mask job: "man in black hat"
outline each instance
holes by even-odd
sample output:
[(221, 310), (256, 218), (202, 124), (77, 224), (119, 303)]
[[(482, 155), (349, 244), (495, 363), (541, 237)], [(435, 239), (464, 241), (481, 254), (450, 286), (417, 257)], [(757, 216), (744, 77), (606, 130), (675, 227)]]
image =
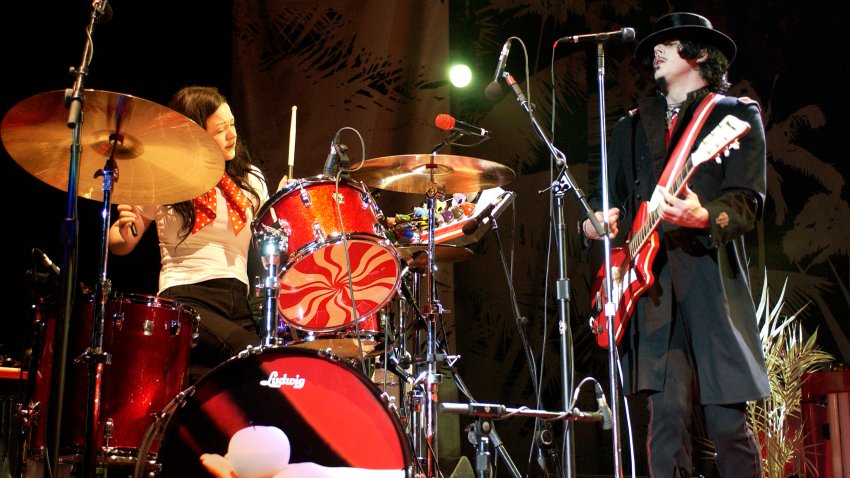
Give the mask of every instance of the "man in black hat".
[[(715, 445), (717, 466), (722, 477), (761, 478), (759, 449), (746, 420), (746, 402), (768, 396), (769, 387), (749, 282), (743, 235), (752, 230), (762, 214), (766, 188), (766, 153), (764, 133), (758, 105), (748, 99), (720, 96), (728, 87), (727, 70), (737, 51), (731, 38), (713, 28), (707, 18), (691, 13), (675, 13), (661, 17), (636, 49), (636, 61), (651, 67), (661, 94), (638, 100), (638, 107), (617, 123), (609, 143), (609, 234), (615, 238), (619, 228), (634, 231), (655, 221), (643, 215), (649, 211), (660, 219), (657, 240), (648, 240), (627, 263), (638, 278), (653, 276), (652, 284), (635, 294), (611, 295), (625, 325), (621, 346), (626, 365), (624, 381), (625, 393), (646, 393), (649, 413), (648, 459), (651, 477), (689, 477), (692, 473), (692, 422), (695, 413), (703, 414), (708, 437)], [(703, 140), (711, 131), (733, 134), (724, 120), (729, 114), (749, 124), (749, 131), (739, 138), (740, 147), (718, 161), (701, 162), (679, 195), (668, 179), (681, 176), (679, 161), (688, 162)], [(585, 237), (601, 239), (588, 219), (581, 224)]]

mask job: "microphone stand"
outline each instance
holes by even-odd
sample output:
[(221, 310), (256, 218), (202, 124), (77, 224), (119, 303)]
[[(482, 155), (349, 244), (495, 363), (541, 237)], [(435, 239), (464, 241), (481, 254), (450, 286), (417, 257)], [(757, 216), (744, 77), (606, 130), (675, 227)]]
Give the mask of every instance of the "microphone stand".
[(492, 443), (500, 457), (506, 465), (511, 476), (515, 478), (521, 478), (522, 475), (508, 454), (504, 445), (497, 433), (491, 420), (487, 419), (483, 417), (479, 417), (477, 421), (473, 424), (469, 439), (476, 447), (475, 471), (479, 478), (486, 478), (492, 475), (492, 467), (489, 461), (490, 454), (488, 444)]
[(547, 420), (564, 420), (570, 423), (574, 421), (597, 422), (604, 421), (601, 412), (584, 412), (576, 408), (569, 410), (569, 403), (566, 407), (569, 411), (555, 412), (538, 409), (530, 409), (526, 407), (516, 408), (511, 408), (501, 404), (485, 403), (451, 403), (445, 402), (439, 405), (439, 411), (443, 413), (466, 414), (478, 417), (478, 421), (473, 426), (473, 435), (476, 439), (476, 459), (475, 468), (479, 478), (486, 478), (492, 468), (489, 462), (490, 453), (487, 445), (492, 442), (514, 478), (520, 478), (520, 473), (508, 455), (492, 424), (490, 419), (521, 416)]
[[(70, 149), (68, 189), (66, 216), (62, 222), (61, 237), (63, 249), (63, 261), (60, 294), (60, 319), (56, 325), (50, 391), (45, 440), (47, 465), (44, 470), (45, 475), (49, 476), (58, 472), (61, 425), (62, 421), (70, 321), (73, 306), (77, 267), (78, 251), (77, 245), (79, 220), (77, 214), (77, 204), (79, 181), (78, 175), (81, 161), (81, 148), (80, 141), (83, 121), (84, 85), (92, 55), (92, 36), (95, 25), (100, 17), (105, 13), (107, 6), (105, 1), (97, 0), (93, 3), (93, 9), (87, 29), (87, 40), (80, 66), (73, 72), (76, 78), (73, 87), (65, 91), (65, 104), (69, 111), (67, 126), (72, 129), (72, 139)], [(87, 410), (94, 414), (96, 410)], [(89, 404), (94, 405), (90, 399)]]
[[(491, 223), (491, 228), (497, 240), (500, 257), (508, 287), (512, 310), (526, 356), (532, 378), (532, 384), (534, 389), (535, 397), (539, 400), (540, 394), (539, 390), (538, 371), (531, 350), (523, 318), (521, 314), (512, 282), (512, 278), (509, 265), (505, 256), (498, 225), (496, 218), (491, 213), (490, 217)], [(545, 446), (552, 452), (551, 443), (546, 444), (545, 436), (551, 433), (550, 426), (548, 423), (544, 423), (542, 427), (535, 427), (535, 433), (534, 442), (540, 452), (542, 447)], [(511, 466), (515, 467), (504, 449), (498, 450), (504, 455), (503, 458)], [(557, 456), (553, 456), (553, 460), (557, 463)], [(494, 437), (494, 445), (498, 438)]]
[(605, 72), (605, 62), (604, 45), (603, 41), (597, 41), (597, 77), (599, 104), (600, 154), (602, 185), (602, 199), (603, 225), (600, 230), (593, 212), (589, 211), (587, 215), (593, 221), (597, 231), (604, 239), (604, 258), (605, 270), (609, 272), (605, 274), (606, 301), (604, 305), (605, 316), (608, 324), (609, 391), (610, 389), (612, 420), (612, 445), (614, 456), (614, 476), (621, 476), (622, 465), (619, 426), (619, 397), (617, 383), (617, 353), (614, 327), (612, 327), (615, 311), (615, 307), (611, 299), (613, 292), (613, 282), (611, 276), (611, 242), (608, 233), (608, 223), (607, 212), (609, 208), (609, 202), (605, 113), (605, 90), (604, 86)]
[[(557, 149), (534, 117), (533, 106), (527, 99), (511, 74), (506, 70), (501, 74), (516, 96), (519, 103), (528, 114), (535, 131), (545, 144), (554, 158), (557, 165), (564, 168), (558, 182), (554, 186), (556, 210), (554, 215), (556, 224), (559, 265), (559, 274), (556, 284), (556, 296), (559, 306), (559, 322), (562, 384), (562, 403), (565, 411), (569, 410), (569, 398), (573, 385), (573, 367), (570, 347), (572, 340), (569, 317), (569, 283), (567, 267), (567, 229), (564, 221), (565, 211), (563, 199), (563, 187), (573, 190), (578, 200), (597, 230), (602, 230), (591, 209), (582, 190), (576, 187), (576, 183), (569, 170), (564, 153)], [(565, 426), (563, 447), (567, 456), (564, 460), (565, 477), (574, 477), (574, 446), (572, 442), (572, 424), (568, 422)]]

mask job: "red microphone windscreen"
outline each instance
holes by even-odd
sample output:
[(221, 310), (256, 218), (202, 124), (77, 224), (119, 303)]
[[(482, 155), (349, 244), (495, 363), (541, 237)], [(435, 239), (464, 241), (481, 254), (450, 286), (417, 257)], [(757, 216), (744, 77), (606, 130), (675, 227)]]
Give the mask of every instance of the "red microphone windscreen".
[(447, 114), (438, 114), (435, 120), (435, 125), (440, 129), (448, 131), (452, 130), (455, 127), (456, 121), (453, 117)]

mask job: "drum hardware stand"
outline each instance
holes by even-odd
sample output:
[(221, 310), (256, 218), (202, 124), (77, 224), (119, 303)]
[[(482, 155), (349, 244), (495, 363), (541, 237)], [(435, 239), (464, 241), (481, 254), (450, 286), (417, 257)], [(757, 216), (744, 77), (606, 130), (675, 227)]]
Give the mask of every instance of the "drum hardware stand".
[[(572, 340), (569, 316), (569, 283), (567, 267), (567, 229), (564, 219), (565, 215), (562, 190), (558, 189), (555, 193), (556, 210), (554, 214), (556, 223), (559, 267), (559, 276), (556, 283), (556, 298), (559, 304), (559, 321), (563, 409), (568, 412), (570, 391), (573, 387), (573, 369), (571, 349)], [(562, 170), (558, 184), (563, 180), (567, 189), (572, 189), (597, 231), (604, 231), (586, 200), (584, 192), (576, 186), (568, 167), (565, 154), (557, 149), (537, 121), (533, 112), (534, 107), (528, 100), (511, 74), (506, 69), (501, 75), (516, 96), (517, 100), (527, 113), (537, 135), (543, 140), (555, 162)], [(570, 478), (574, 476), (574, 445), (572, 439), (572, 424), (568, 422), (565, 427), (563, 448), (565, 452), (564, 466), (565, 476)], [(614, 429), (616, 455), (620, 456), (617, 441), (617, 428)], [(620, 476), (619, 467), (615, 463), (615, 476)], [(604, 108), (600, 121), (604, 123)], [(603, 89), (602, 83), (599, 90)], [(603, 149), (605, 142), (603, 137)]]
[[(77, 244), (79, 220), (77, 216), (77, 201), (79, 185), (78, 171), (80, 167), (82, 154), (80, 141), (83, 121), (84, 81), (88, 74), (93, 52), (92, 39), (95, 24), (106, 14), (110, 8), (105, 0), (94, 0), (89, 23), (86, 29), (87, 39), (80, 67), (71, 70), (75, 77), (74, 86), (65, 92), (65, 104), (69, 111), (67, 124), (72, 130), (72, 140), (70, 150), (68, 190), (66, 216), (63, 221), (61, 236), (63, 248), (62, 284), (60, 294), (60, 319), (56, 326), (50, 395), (50, 406), (48, 412), (46, 443), (46, 473), (52, 473), (58, 470), (61, 426), (65, 390), (64, 386), (66, 373), (69, 332), (76, 278)], [(93, 343), (100, 338), (94, 337)], [(90, 405), (94, 405), (91, 399)]]
[(475, 470), (478, 478), (487, 478), (492, 476), (492, 467), (490, 463), (490, 457), (489, 444), (492, 443), (498, 453), (499, 457), (503, 460), (511, 476), (515, 478), (521, 478), (521, 474), (513, 461), (512, 461), (496, 431), (491, 420), (479, 416), (476, 422), (467, 428), (469, 441), (476, 446)]
[(280, 229), (264, 226), (265, 232), (256, 235), (265, 272), (262, 289), (264, 298), (263, 313), (262, 346), (278, 345), (278, 332), (277, 320), (280, 286), (278, 276), (278, 270), (281, 255), (286, 256), (288, 252), (288, 239), (291, 234), (291, 229), (286, 223), (281, 222), (282, 227)]
[[(436, 409), (438, 397), (438, 386), (442, 378), (437, 372), (437, 361), (446, 357), (437, 355), (436, 346), (436, 317), (444, 312), (436, 296), (437, 285), (433, 275), (436, 268), (434, 235), (436, 215), (435, 207), (437, 197), (443, 197), (445, 193), (444, 188), (434, 183), (432, 178), (432, 185), (426, 192), (429, 217), (428, 222), (429, 239), (428, 244), (428, 265), (425, 274), (427, 290), (425, 306), (421, 312), (425, 318), (426, 339), (424, 356), (415, 358), (414, 362), (424, 365), (424, 370), (418, 374), (410, 395), (411, 423), (415, 458), (423, 465), (426, 478), (439, 476), (438, 464), (437, 429), (437, 416)], [(433, 170), (437, 166), (432, 163), (425, 166)], [(435, 150), (444, 145), (445, 141), (435, 148)], [(424, 436), (418, 435), (424, 432)]]
[[(96, 446), (98, 431), (97, 426), (100, 421), (100, 394), (104, 365), (111, 364), (111, 355), (103, 350), (103, 335), (105, 326), (106, 304), (111, 291), (111, 282), (107, 277), (108, 237), (111, 220), (111, 195), (113, 183), (119, 180), (119, 172), (114, 157), (116, 146), (123, 143), (123, 137), (120, 133), (121, 122), (126, 105), (125, 97), (121, 96), (116, 107), (116, 116), (115, 133), (110, 134), (109, 139), (112, 145), (111, 153), (103, 169), (96, 172), (94, 177), (103, 176), (103, 224), (101, 246), (100, 279), (96, 285), (93, 322), (92, 345), (74, 362), (87, 362), (89, 366), (89, 383), (87, 404), (85, 444), (82, 471), (82, 478), (94, 477), (95, 465), (98, 453)], [(106, 423), (101, 433), (106, 437), (111, 434), (111, 427)]]

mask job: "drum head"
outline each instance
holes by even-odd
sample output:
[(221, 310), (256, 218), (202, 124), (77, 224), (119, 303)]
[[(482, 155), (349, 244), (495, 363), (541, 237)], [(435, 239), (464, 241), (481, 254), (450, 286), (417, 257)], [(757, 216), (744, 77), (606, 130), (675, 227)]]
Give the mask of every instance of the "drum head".
[(205, 454), (217, 454), (232, 461), (245, 460), (243, 456), (227, 456), (232, 437), (241, 430), (282, 432), (288, 439), (290, 450), (289, 465), (313, 463), (320, 467), (339, 467), (383, 470), (395, 476), (405, 476), (410, 460), (406, 439), (397, 418), (385, 406), (375, 385), (351, 366), (310, 350), (272, 347), (242, 358), (235, 357), (216, 368), (188, 390), (184, 404), (176, 410), (165, 428), (157, 461), (164, 477), (211, 476), (201, 463), (200, 457)]

